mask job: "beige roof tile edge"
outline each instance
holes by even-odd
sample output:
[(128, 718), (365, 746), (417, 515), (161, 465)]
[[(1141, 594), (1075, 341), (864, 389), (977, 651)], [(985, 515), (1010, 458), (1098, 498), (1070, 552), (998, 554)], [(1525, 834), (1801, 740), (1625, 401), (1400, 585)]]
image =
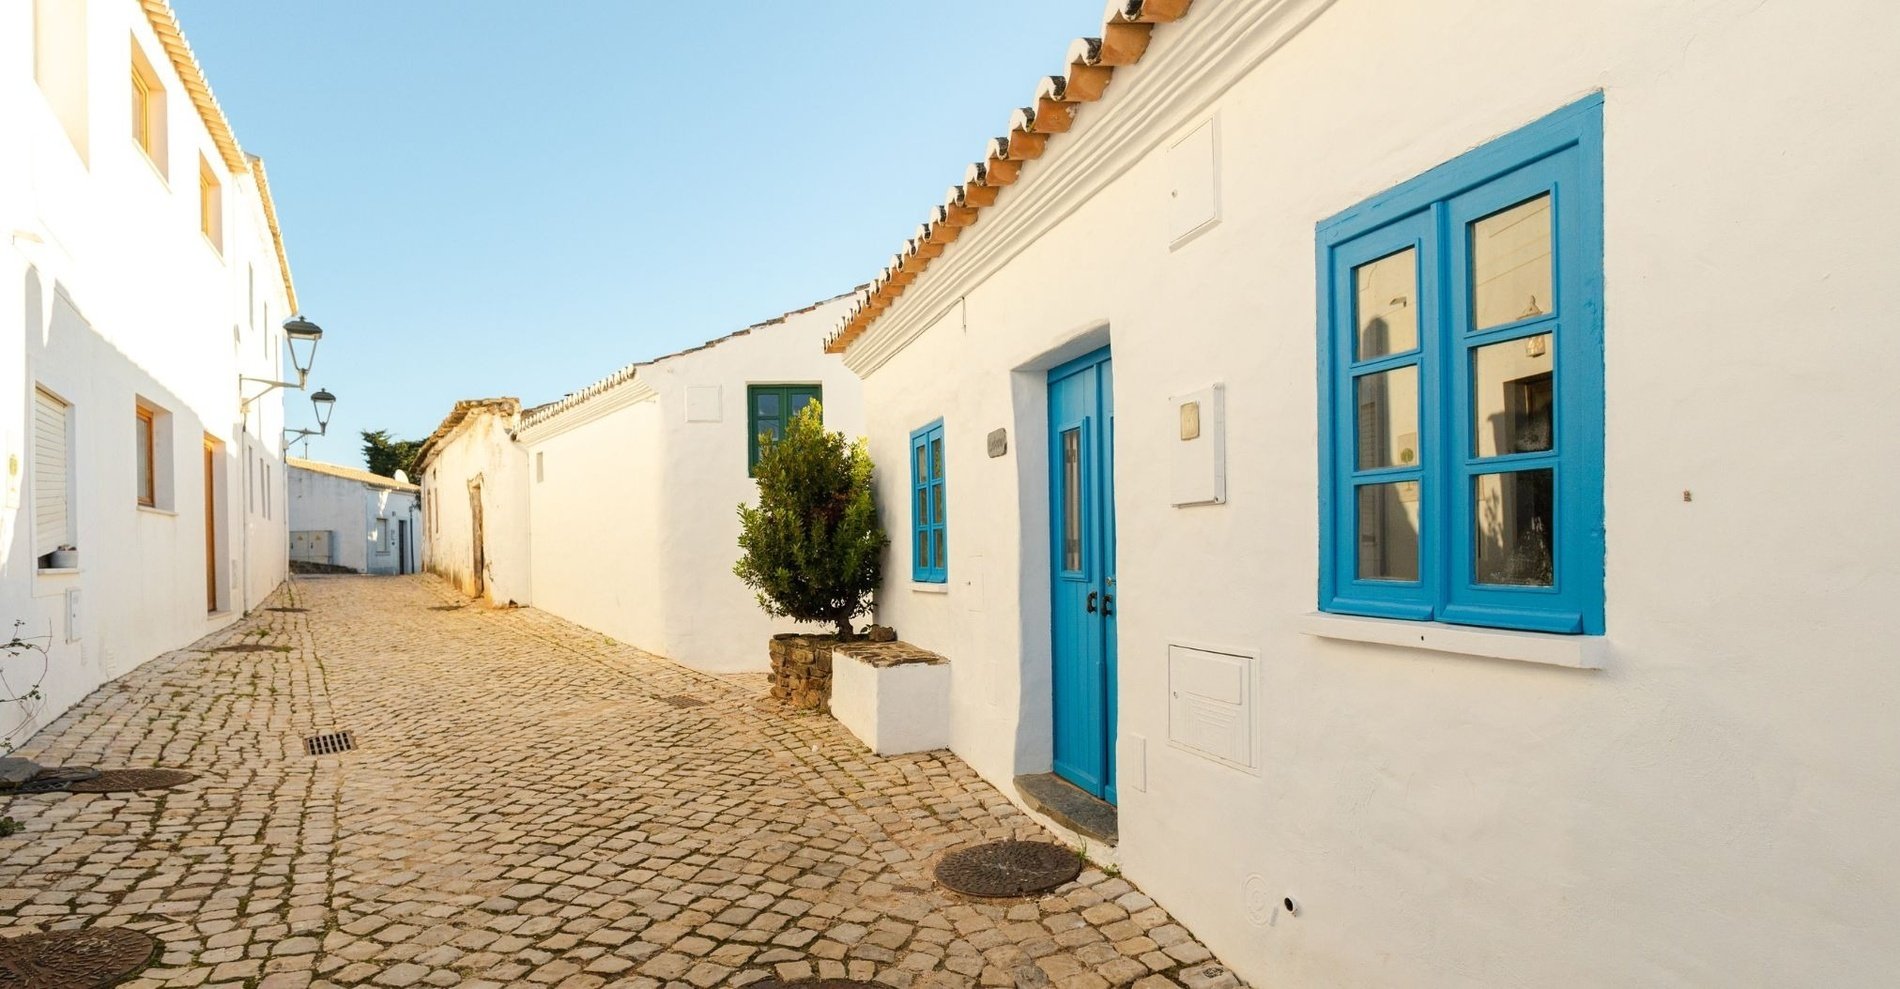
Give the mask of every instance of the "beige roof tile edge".
[(257, 183), (292, 313), (300, 312), (278, 221), (261, 160), (243, 152), (184, 34), (169, 0), (139, 0), (148, 21), (166, 51), (169, 61), (180, 78), (226, 167), (233, 174), (252, 173)]
[(411, 492), (420, 491), (416, 483), (406, 483), (361, 469), (294, 457), (286, 457), (286, 464), (291, 467), (393, 490)]
[(425, 472), (439, 450), (440, 446), (472, 413), (480, 411), (492, 411), (504, 417), (512, 418), (518, 416), (520, 409), (519, 399), (511, 397), (458, 400), (443, 421), (418, 448), (414, 461), (415, 474), (419, 478)]
[(953, 187), (871, 283), (856, 293), (857, 298), (825, 342), (826, 353), (843, 354), (939, 255), (996, 200), (1001, 188), (1017, 181), (1024, 163), (1043, 155), (1049, 136), (1068, 131), (1082, 103), (1099, 101), (1116, 67), (1135, 64), (1145, 52), (1153, 26), (1185, 17), (1193, 0), (1111, 0), (1100, 37), (1076, 39), (1067, 50), (1065, 74), (1046, 77), (1038, 83), (1031, 105), (1013, 110), (1006, 136), (991, 139), (984, 158), (968, 167), (963, 184)]

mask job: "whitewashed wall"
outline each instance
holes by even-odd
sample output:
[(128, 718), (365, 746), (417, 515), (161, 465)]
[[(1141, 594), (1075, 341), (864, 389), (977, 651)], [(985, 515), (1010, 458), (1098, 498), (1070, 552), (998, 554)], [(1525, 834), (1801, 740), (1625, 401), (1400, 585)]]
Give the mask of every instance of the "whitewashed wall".
[[(1900, 364), (1900, 337), (1886, 330), (1900, 146), (1899, 101), (1900, 13), (1877, 2), (1286, 2), (1198, 0), (1186, 22), (1156, 29), (1153, 47), (931, 270), (849, 355), (862, 372), (887, 524), (903, 530), (908, 432), (940, 416), (946, 420), (952, 553), (947, 594), (912, 589), (905, 540), (896, 540), (879, 616), (953, 663), (956, 749), (997, 785), (1050, 765), (1044, 368), (1106, 342), (1114, 346), (1120, 573), (1121, 859), (1128, 874), (1257, 985), (1881, 985), (1900, 951), (1900, 848), (1890, 838), (1900, 795), (1900, 665), (1881, 616), (1900, 591), (1900, 520), (1865, 499), (1894, 480), (1900, 437), (1880, 401)], [(1307, 637), (1299, 622), (1316, 607), (1315, 222), (1600, 88), (1605, 93), (1608, 665), (1596, 673)], [(1255, 652), (1255, 771), (1233, 769), (1169, 745), (1165, 655), (1173, 639)], [(1167, 456), (1177, 427), (1168, 398), (1220, 381), (1227, 386), (1228, 505), (1172, 509)], [(1220, 223), (1171, 251), (1163, 147), (1217, 114)], [(1009, 427), (1012, 452), (989, 460), (984, 434)]]
[[(289, 530), (331, 532), (332, 563), (365, 573), (388, 574), (411, 572), (419, 566), (422, 529), (418, 492), (387, 488), (290, 465), (288, 469)], [(409, 550), (409, 567), (403, 567), (398, 522), (410, 523), (412, 544)], [(377, 519), (386, 520), (387, 544), (378, 543)]]
[[(757, 502), (757, 488), (747, 471), (747, 384), (821, 383), (826, 426), (854, 437), (863, 433), (861, 385), (837, 357), (823, 354), (822, 341), (844, 304), (835, 300), (699, 349), (641, 366), (636, 379), (520, 434), (531, 463), (539, 462), (543, 480), (532, 482), (535, 606), (703, 670), (764, 670), (769, 635), (802, 627), (768, 618), (731, 569), (738, 556), (738, 504)], [(716, 418), (688, 422), (687, 393), (690, 388), (716, 388)]]
[[(33, 3), (0, 3), (0, 210), (0, 484), (0, 638), (21, 618), (25, 636), (51, 634), (55, 642), (36, 724), (43, 724), (106, 680), (234, 620), (282, 581), (286, 566), (281, 394), (267, 397), (240, 417), (237, 376), (279, 377), (287, 296), (256, 188), (249, 175), (229, 175), (139, 6), (130, 0), (94, 0), (49, 54), (69, 76), (86, 75), (85, 97), (65, 104), (82, 140), (71, 139), (34, 74)], [(73, 501), (80, 566), (74, 574), (38, 574), (32, 546), (30, 420), (35, 385), (48, 388), (73, 405)], [(167, 180), (130, 139), (128, 37), (144, 49), (168, 94)], [(137, 504), (133, 409), (140, 398), (161, 407), (159, 506), (144, 509)], [(219, 442), (219, 609), (207, 611), (202, 442), (207, 434)], [(223, 250), (215, 249), (199, 231), (198, 158), (203, 154), (225, 190)], [(0, 732), (20, 736), (14, 707), (0, 710)], [(67, 591), (78, 591), (77, 621), (68, 629)], [(5, 465), (19, 457), (18, 481), (6, 478)]]
[(481, 479), (485, 573), (484, 600), (497, 604), (530, 605), (529, 534), (522, 522), (527, 518), (526, 457), (509, 436), (516, 417), (480, 410), (471, 413), (443, 442), (425, 469), (421, 485), (429, 501), (424, 513), (424, 568), (443, 576), (467, 594), (476, 595), (470, 483)]

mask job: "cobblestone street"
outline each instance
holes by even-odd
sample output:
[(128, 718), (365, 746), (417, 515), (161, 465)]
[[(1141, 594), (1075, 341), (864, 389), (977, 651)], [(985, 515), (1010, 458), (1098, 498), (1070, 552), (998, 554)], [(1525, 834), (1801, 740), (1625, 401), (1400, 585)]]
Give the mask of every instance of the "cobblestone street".
[[(161, 954), (130, 986), (497, 986), (714, 986), (819, 976), (879, 980), (895, 987), (1000, 985), (1225, 987), (1239, 985), (1192, 936), (1125, 880), (1091, 869), (1053, 895), (1016, 902), (974, 901), (938, 889), (930, 869), (939, 853), (982, 840), (1050, 836), (949, 753), (877, 759), (829, 718), (785, 715), (763, 701), (764, 677), (703, 675), (534, 610), (491, 610), (468, 604), (433, 577), (296, 579), (247, 621), (110, 683), (32, 739), (20, 753), (44, 764), (177, 767), (200, 775), (174, 791), (14, 796), (3, 809), (26, 829), (0, 841), (0, 935), (91, 925), (130, 926), (160, 938)], [(306, 756), (303, 737), (347, 728), (358, 748), (342, 755)]]

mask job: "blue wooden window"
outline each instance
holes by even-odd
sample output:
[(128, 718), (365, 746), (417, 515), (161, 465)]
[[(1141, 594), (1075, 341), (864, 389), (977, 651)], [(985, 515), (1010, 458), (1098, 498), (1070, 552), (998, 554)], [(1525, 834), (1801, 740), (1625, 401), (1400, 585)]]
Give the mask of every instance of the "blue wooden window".
[(1321, 416), (1321, 608), (1331, 612), (1565, 633), (1603, 633), (1603, 343), (1601, 94), (1597, 94), (1441, 166), (1317, 226)]
[(911, 433), (912, 520), (912, 577), (917, 582), (942, 583), (947, 582), (947, 542), (944, 431), (942, 419)]
[(784, 435), (784, 431), (794, 415), (808, 404), (822, 401), (821, 387), (817, 385), (750, 385), (747, 392), (748, 404), (748, 475), (754, 471), (762, 451)]

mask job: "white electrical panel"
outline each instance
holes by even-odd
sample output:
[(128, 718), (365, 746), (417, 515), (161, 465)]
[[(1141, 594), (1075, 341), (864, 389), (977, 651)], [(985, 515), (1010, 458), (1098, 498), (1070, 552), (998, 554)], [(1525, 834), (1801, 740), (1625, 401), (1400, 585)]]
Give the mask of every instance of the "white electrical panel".
[(1220, 652), (1177, 644), (1169, 645), (1169, 743), (1235, 767), (1254, 769), (1254, 685), (1256, 659), (1248, 654)]
[(721, 397), (721, 386), (715, 385), (689, 385), (685, 390), (685, 414), (687, 422), (722, 422)]
[(1170, 248), (1178, 247), (1192, 237), (1217, 224), (1219, 219), (1217, 130), (1215, 119), (1211, 118), (1189, 132), (1169, 147), (1166, 156), (1169, 197), (1167, 213)]
[(81, 617), (82, 593), (80, 588), (70, 588), (65, 591), (65, 638), (68, 643), (80, 641), (81, 636)]
[(1224, 449), (1224, 385), (1216, 384), (1198, 391), (1169, 399), (1173, 416), (1169, 423), (1171, 503), (1176, 507), (1224, 503), (1226, 499)]

